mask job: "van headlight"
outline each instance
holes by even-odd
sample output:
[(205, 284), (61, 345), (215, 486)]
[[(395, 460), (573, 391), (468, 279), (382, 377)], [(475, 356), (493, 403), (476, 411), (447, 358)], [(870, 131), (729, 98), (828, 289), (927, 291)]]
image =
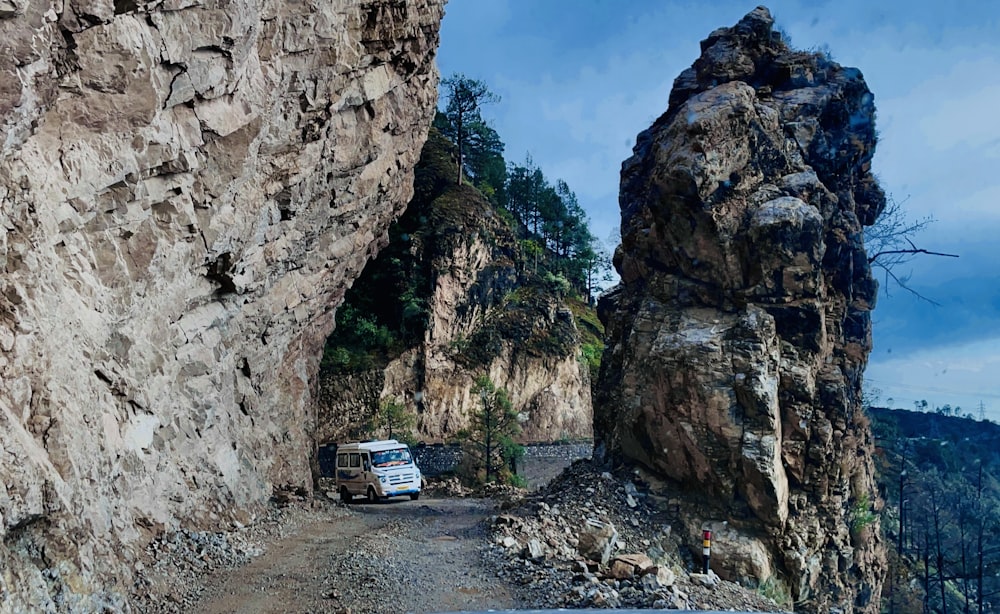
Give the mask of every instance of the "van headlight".
[(386, 477), (384, 476), (379, 476), (379, 479), (381, 483), (385, 483), (386, 481)]

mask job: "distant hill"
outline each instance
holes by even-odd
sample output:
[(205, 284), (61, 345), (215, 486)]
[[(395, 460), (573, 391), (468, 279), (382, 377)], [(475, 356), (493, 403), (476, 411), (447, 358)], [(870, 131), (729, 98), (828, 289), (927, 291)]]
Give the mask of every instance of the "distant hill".
[(885, 503), (880, 513), (881, 527), (889, 552), (890, 571), (883, 592), (883, 611), (897, 612), (983, 611), (1000, 602), (1000, 550), (994, 546), (1000, 535), (1000, 424), (940, 414), (881, 408), (868, 408), (877, 448), (876, 462), (880, 492)]
[[(909, 459), (918, 467), (926, 469), (933, 467), (943, 472), (956, 472), (968, 467), (970, 462), (981, 461), (988, 467), (1000, 467), (1000, 425), (987, 421), (982, 421), (927, 412), (872, 407), (868, 409), (877, 446), (881, 449), (881, 457), (886, 461), (899, 455), (903, 441), (907, 442), (910, 454)], [(898, 478), (898, 467), (894, 470), (891, 462), (879, 469), (890, 477)]]

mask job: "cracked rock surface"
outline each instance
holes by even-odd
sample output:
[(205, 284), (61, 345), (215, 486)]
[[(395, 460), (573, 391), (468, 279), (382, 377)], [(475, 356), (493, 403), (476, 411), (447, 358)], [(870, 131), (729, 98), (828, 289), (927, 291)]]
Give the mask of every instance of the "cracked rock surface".
[(344, 290), (386, 240), (386, 229), (412, 195), (412, 172), (434, 110), (438, 75), (433, 63), (443, 0), (335, 0), (331, 2), (166, 0), (161, 2), (86, 0), (0, 3), (0, 478), (0, 595), (6, 610), (126, 611), (138, 552), (164, 531), (206, 529), (251, 519), (278, 485), (311, 489), (311, 381)]
[(886, 564), (880, 536), (851, 533), (851, 510), (877, 505), (870, 430), (861, 410), (862, 377), (871, 346), (871, 313), (878, 292), (863, 245), (862, 226), (874, 223), (886, 200), (870, 169), (876, 141), (874, 98), (858, 69), (841, 66), (820, 53), (796, 51), (785, 45), (766, 8), (758, 7), (734, 26), (714, 31), (701, 43), (702, 55), (675, 80), (667, 111), (638, 137), (633, 156), (623, 163), (621, 189), (622, 243), (614, 258), (623, 283), (601, 301), (600, 313), (608, 334), (595, 405), (595, 437), (604, 460), (637, 463), (685, 495), (679, 502), (689, 541), (708, 528), (717, 532), (716, 548), (725, 554), (716, 570), (721, 577), (748, 584), (784, 583), (802, 610), (876, 612)]

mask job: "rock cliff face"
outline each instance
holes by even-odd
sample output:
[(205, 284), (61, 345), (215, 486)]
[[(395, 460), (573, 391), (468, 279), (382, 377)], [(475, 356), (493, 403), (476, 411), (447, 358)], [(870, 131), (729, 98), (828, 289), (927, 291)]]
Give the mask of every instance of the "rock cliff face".
[(387, 364), (363, 373), (321, 375), (318, 399), (318, 440), (343, 441), (356, 438), (382, 398), (397, 401), (416, 415), (415, 436), (428, 442), (447, 440), (469, 425), (469, 418), (480, 402), (472, 393), (475, 378), (483, 373), (508, 391), (514, 410), (522, 416), (520, 440), (527, 442), (592, 437), (592, 408), (588, 365), (580, 359), (580, 336), (569, 303), (525, 271), (518, 271), (518, 245), (512, 230), (476, 188), (453, 185), (454, 164), (451, 143), (434, 130), (426, 145), (416, 172), (417, 194), (395, 232), (395, 244), (384, 250), (359, 281), (368, 293), (379, 293), (379, 302), (402, 302), (401, 297), (379, 287), (379, 279), (392, 278), (391, 267), (426, 309), (421, 336)]
[(64, 3), (0, 1), (0, 476), (0, 595), (6, 611), (126, 609), (136, 550), (161, 529), (215, 525), (251, 516), (277, 485), (311, 485), (310, 459), (314, 423), (310, 389), (337, 304), (368, 259), (384, 244), (388, 226), (412, 195), (412, 172), (436, 103), (437, 72), (433, 64), (443, 0), (368, 0), (327, 2), (166, 0), (160, 3), (76, 0)]
[(772, 29), (773, 21), (766, 9), (758, 8), (733, 27), (717, 30), (702, 42), (702, 56), (676, 79), (667, 112), (638, 137), (633, 156), (622, 165), (622, 244), (614, 259), (623, 281), (600, 310), (609, 330), (595, 413), (595, 433), (606, 458), (635, 460), (685, 493), (681, 510), (693, 544), (700, 544), (700, 528), (716, 528), (712, 564), (720, 575), (752, 583), (768, 580), (787, 583), (800, 607), (810, 611), (877, 611), (884, 564), (878, 533), (858, 522), (875, 503), (870, 431), (860, 409), (861, 381), (870, 348), (870, 316), (877, 293), (862, 242), (862, 225), (872, 224), (884, 206), (884, 196), (870, 171), (875, 142), (873, 97), (858, 70), (842, 67), (819, 54), (792, 51)]

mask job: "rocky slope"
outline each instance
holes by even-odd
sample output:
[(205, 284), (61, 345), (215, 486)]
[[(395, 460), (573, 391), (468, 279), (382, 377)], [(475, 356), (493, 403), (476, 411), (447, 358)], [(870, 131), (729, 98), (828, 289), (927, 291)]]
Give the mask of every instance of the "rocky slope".
[(706, 575), (684, 546), (685, 537), (672, 531), (676, 518), (655, 501), (658, 496), (648, 493), (648, 484), (635, 472), (602, 472), (592, 461), (580, 460), (569, 467), (542, 491), (518, 498), (516, 494), (501, 505), (504, 510), (492, 523), (493, 545), (484, 553), (501, 578), (531, 587), (535, 607), (562, 608), (637, 608), (641, 609), (758, 612), (788, 611), (788, 594), (773, 586), (749, 588), (721, 579), (711, 569)]
[(622, 165), (622, 243), (614, 260), (623, 282), (600, 308), (609, 330), (595, 413), (595, 431), (603, 458), (637, 462), (685, 494), (678, 504), (692, 544), (702, 528), (714, 529), (712, 566), (723, 577), (747, 583), (784, 582), (803, 611), (877, 611), (885, 561), (877, 531), (851, 523), (852, 516), (875, 505), (871, 436), (859, 406), (862, 375), (870, 348), (870, 315), (877, 293), (862, 242), (861, 226), (873, 223), (886, 202), (870, 170), (876, 140), (873, 97), (857, 69), (841, 67), (820, 54), (790, 50), (775, 31), (769, 11), (759, 7), (733, 27), (718, 29), (701, 43), (702, 56), (676, 79), (667, 112), (638, 137), (633, 156)]
[(333, 326), (333, 309), (367, 260), (386, 242), (386, 229), (412, 195), (412, 172), (435, 105), (437, 74), (433, 64), (443, 0), (364, 0), (311, 4), (281, 1), (238, 3), (188, 0), (157, 3), (84, 0), (61, 3), (15, 1), (0, 3), (0, 473), (5, 487), (0, 493), (0, 591), (6, 611), (126, 609), (135, 552), (163, 529), (212, 526), (252, 516), (278, 484), (309, 486), (313, 421), (310, 390), (325, 340)]
[[(374, 406), (386, 398), (400, 403), (416, 415), (415, 436), (426, 441), (443, 441), (469, 425), (469, 417), (480, 402), (472, 393), (476, 376), (483, 374), (508, 391), (514, 409), (522, 415), (521, 441), (551, 441), (563, 438), (588, 438), (593, 434), (589, 368), (580, 357), (580, 335), (571, 306), (587, 309), (547, 287), (524, 266), (512, 228), (475, 187), (454, 185), (453, 144), (433, 130), (416, 170), (416, 196), (393, 232), (393, 243), (366, 269), (358, 283), (367, 296), (357, 297), (366, 311), (390, 313), (382, 319), (401, 323), (410, 330), (398, 331), (403, 345), (387, 362), (357, 373), (321, 373), (318, 397), (318, 438), (322, 441), (343, 441), (360, 436)], [(405, 313), (408, 299), (419, 314), (408, 318)], [(343, 330), (336, 330), (331, 343), (336, 345)]]

